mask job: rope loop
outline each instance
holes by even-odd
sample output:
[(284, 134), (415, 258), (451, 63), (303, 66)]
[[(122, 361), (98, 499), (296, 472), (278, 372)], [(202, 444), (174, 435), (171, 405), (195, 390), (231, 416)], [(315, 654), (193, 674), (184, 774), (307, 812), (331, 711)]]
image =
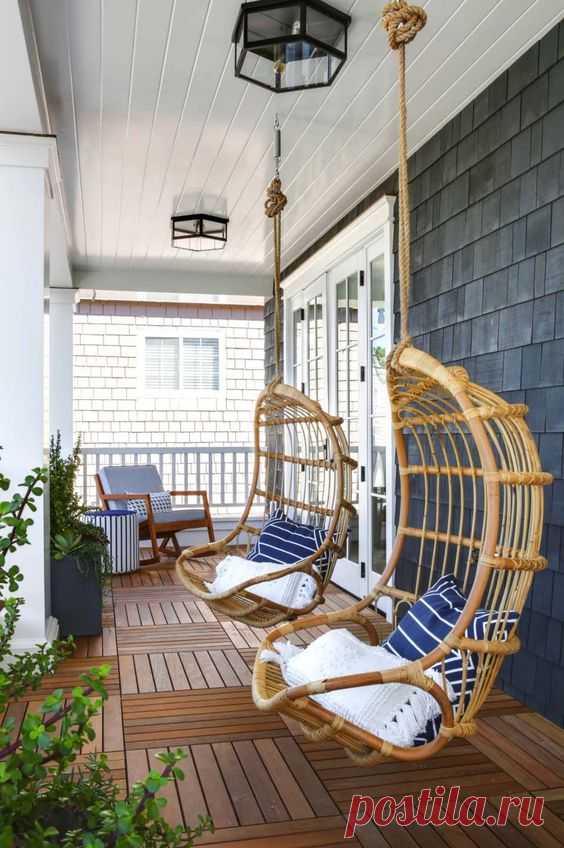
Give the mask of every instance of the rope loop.
[(407, 336), (399, 342), (398, 342), (389, 354), (386, 360), (386, 367), (388, 371), (392, 370), (398, 373), (403, 373), (403, 369), (399, 361), (405, 348), (410, 347), (412, 343), (411, 336)]
[(287, 198), (282, 191), (282, 185), (280, 177), (275, 177), (267, 188), (267, 197), (265, 203), (265, 213), (268, 218), (274, 218), (282, 212), (287, 203)]
[(282, 377), (282, 339), (281, 278), (282, 230), (282, 213), (287, 203), (287, 198), (282, 191), (282, 183), (280, 178), (277, 174), (267, 188), (265, 204), (265, 214), (273, 223), (274, 259), (274, 293), (275, 373), (276, 377)]
[(389, 43), (391, 48), (398, 51), (399, 63), (399, 169), (398, 179), (399, 185), (398, 197), (399, 213), (398, 217), (399, 243), (398, 247), (400, 298), (400, 338), (404, 343), (409, 337), (409, 292), (411, 272), (411, 257), (410, 210), (408, 176), (407, 113), (406, 78), (406, 52), (405, 47), (425, 25), (427, 18), (426, 12), (420, 7), (408, 4), (405, 0), (394, 0), (385, 6), (382, 15), (382, 23), (388, 34)]
[(393, 0), (384, 7), (382, 15), (382, 23), (387, 32), (390, 48), (396, 50), (413, 40), (418, 32), (426, 25), (427, 15), (424, 9), (418, 6), (409, 4), (403, 0)]

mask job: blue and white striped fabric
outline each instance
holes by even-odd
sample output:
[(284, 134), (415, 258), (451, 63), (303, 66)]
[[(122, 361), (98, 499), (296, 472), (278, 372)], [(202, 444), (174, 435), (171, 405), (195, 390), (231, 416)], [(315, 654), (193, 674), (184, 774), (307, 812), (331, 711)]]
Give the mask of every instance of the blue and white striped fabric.
[[(292, 564), (307, 558), (316, 552), (326, 539), (326, 530), (290, 520), (282, 509), (277, 509), (265, 524), (255, 545), (248, 555), (246, 559), (257, 562), (266, 562), (278, 564)], [(327, 557), (323, 557), (315, 564), (319, 571), (323, 574), (323, 566), (327, 564)]]
[[(418, 660), (436, 648), (454, 627), (466, 602), (466, 598), (458, 589), (454, 575), (448, 574), (440, 578), (414, 605), (404, 616), (384, 645), (391, 653), (409, 660)], [(478, 610), (465, 635), (469, 638), (479, 640), (491, 638), (496, 634), (496, 638), (505, 640), (511, 627), (519, 618), (518, 613), (514, 611), (497, 615), (484, 610)], [(445, 660), (445, 675), (451, 685), (456, 696), (460, 695), (462, 689), (463, 667), (461, 652), (454, 649)], [(476, 654), (469, 654), (466, 672), (465, 702), (469, 701), (476, 678), (476, 671), (479, 658)], [(424, 734), (416, 738), (415, 745), (430, 741), (437, 735), (441, 720), (440, 716), (428, 724)], [(435, 668), (441, 669), (440, 662)]]
[(104, 532), (108, 540), (109, 552), (112, 564), (112, 572), (118, 574), (128, 573), (136, 570), (139, 566), (139, 518), (137, 512), (133, 510), (112, 510), (108, 511), (95, 511), (86, 513), (82, 518), (87, 522), (101, 528)]

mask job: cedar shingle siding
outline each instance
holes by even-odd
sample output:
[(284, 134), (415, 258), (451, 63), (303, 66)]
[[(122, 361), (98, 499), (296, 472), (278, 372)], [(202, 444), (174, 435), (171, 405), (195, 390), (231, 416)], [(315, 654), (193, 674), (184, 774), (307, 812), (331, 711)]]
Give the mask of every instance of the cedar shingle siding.
[[(412, 308), (409, 327), (416, 344), (448, 363), (464, 364), (474, 379), (514, 402), (525, 402), (530, 406), (529, 423), (539, 445), (544, 468), (556, 475), (553, 488), (546, 491), (546, 523), (543, 546), (551, 567), (537, 576), (519, 629), (524, 646), (519, 655), (506, 661), (501, 677), (503, 688), (558, 723), (564, 725), (564, 490), (563, 467), (564, 403), (564, 24), (559, 24), (422, 147), (410, 161), (413, 265)], [(383, 194), (396, 192), (395, 176), (365, 199), (288, 270), (293, 269)], [(273, 347), (267, 330), (266, 348)]]

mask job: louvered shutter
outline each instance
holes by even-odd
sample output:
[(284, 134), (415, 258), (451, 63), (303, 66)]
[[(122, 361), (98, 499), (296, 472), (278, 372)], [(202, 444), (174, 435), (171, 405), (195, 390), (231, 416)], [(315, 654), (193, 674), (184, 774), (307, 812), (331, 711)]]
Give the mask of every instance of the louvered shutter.
[(147, 337), (145, 341), (145, 388), (150, 391), (177, 391), (179, 387), (179, 340), (175, 338), (167, 338)]
[(220, 373), (219, 340), (215, 338), (183, 338), (183, 386), (184, 390), (205, 391), (218, 391), (220, 386)]

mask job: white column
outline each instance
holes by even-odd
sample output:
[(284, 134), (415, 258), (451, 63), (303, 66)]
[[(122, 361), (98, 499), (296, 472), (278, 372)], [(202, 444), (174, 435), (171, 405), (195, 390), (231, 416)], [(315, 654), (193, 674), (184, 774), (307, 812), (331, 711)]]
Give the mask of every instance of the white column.
[[(48, 261), (45, 235), (49, 161), (53, 139), (0, 136), (0, 363), (0, 395), (2, 399), (2, 413), (0, 417), (0, 444), (2, 448), (2, 469), (14, 486), (22, 481), (31, 468), (46, 464), (48, 427), (48, 376), (46, 372), (47, 322), (47, 287)], [(21, 567), (24, 577), (19, 594), (25, 598), (15, 649), (29, 648), (53, 636), (53, 621), (49, 617), (49, 600), (48, 505), (45, 499), (39, 499), (29, 534), (31, 544), (20, 549), (14, 559)]]
[(50, 435), (60, 432), (63, 452), (67, 455), (72, 451), (73, 445), (73, 321), (75, 294), (74, 289), (51, 287), (49, 293), (49, 380), (50, 386), (49, 409)]

